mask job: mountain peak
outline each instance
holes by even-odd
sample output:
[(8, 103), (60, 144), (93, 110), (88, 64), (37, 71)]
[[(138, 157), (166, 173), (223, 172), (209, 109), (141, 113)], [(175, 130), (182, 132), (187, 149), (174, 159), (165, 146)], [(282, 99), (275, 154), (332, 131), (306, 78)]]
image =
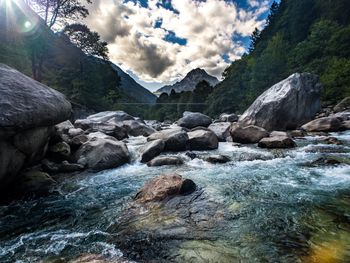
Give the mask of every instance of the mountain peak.
[(178, 93), (185, 91), (193, 91), (198, 83), (204, 80), (206, 80), (211, 86), (215, 86), (219, 81), (217, 78), (210, 75), (203, 69), (199, 68), (196, 68), (187, 73), (187, 75), (182, 80), (172, 85), (168, 85), (161, 88), (156, 91), (155, 94), (159, 94), (166, 93), (171, 94), (169, 93), (173, 90)]

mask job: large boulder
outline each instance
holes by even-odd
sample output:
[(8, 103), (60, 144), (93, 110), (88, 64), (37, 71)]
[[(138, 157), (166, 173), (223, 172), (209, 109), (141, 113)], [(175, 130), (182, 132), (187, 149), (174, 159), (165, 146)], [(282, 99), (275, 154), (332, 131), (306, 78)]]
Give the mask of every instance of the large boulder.
[(121, 140), (128, 137), (126, 129), (125, 129), (120, 122), (119, 125), (118, 125), (114, 123), (104, 122), (96, 122), (89, 119), (85, 119), (81, 120), (76, 120), (74, 124), (76, 128), (80, 128), (89, 132), (100, 132), (114, 137), (118, 139), (119, 140)]
[(212, 123), (212, 119), (209, 117), (201, 113), (197, 112), (184, 112), (183, 116), (182, 118), (178, 120), (177, 124), (181, 127), (184, 127), (190, 129), (201, 126), (202, 127), (207, 127)]
[(156, 132), (156, 130), (152, 128), (141, 122), (133, 120), (126, 120), (128, 121), (123, 121), (123, 127), (127, 132), (130, 136), (143, 136), (147, 137)]
[(263, 148), (275, 149), (280, 148), (291, 148), (296, 147), (296, 144), (290, 137), (286, 136), (274, 136), (272, 137), (267, 137), (260, 140), (258, 144), (258, 147)]
[(68, 119), (71, 114), (71, 104), (65, 99), (64, 95), (30, 78), (16, 70), (0, 63), (0, 129), (4, 129), (8, 131), (20, 131), (32, 128), (41, 127), (46, 127), (54, 125)]
[(99, 113), (88, 116), (86, 119), (92, 122), (99, 123), (110, 122), (114, 122), (116, 123), (128, 120), (134, 120), (134, 117), (122, 111), (107, 111), (103, 112), (99, 112)]
[(91, 138), (79, 148), (75, 154), (75, 160), (77, 163), (97, 171), (107, 169), (115, 168), (129, 162), (130, 160), (130, 155), (127, 146), (122, 142), (118, 141), (112, 137), (108, 138), (109, 137), (102, 138), (102, 136), (97, 136)]
[(142, 151), (141, 158), (141, 162), (144, 163), (148, 162), (154, 158), (155, 157), (162, 153), (165, 147), (165, 143), (162, 139), (158, 139), (147, 143), (144, 147)]
[(0, 189), (6, 189), (9, 184), (16, 180), (20, 170), (26, 165), (30, 165), (42, 159), (46, 153), (48, 147), (48, 143), (53, 131), (53, 126), (69, 118), (71, 114), (71, 104), (65, 99), (64, 95), (30, 78), (16, 70), (0, 63), (0, 167)]
[(162, 139), (165, 143), (165, 146), (164, 151), (176, 152), (181, 151), (185, 151), (187, 148), (188, 141), (189, 139), (188, 135), (185, 131), (180, 128), (176, 128), (174, 129), (165, 130), (158, 132), (157, 132), (148, 137), (149, 142), (150, 141), (158, 139)]
[(143, 188), (136, 194), (135, 199), (136, 201), (141, 203), (162, 201), (169, 198), (173, 197), (177, 195), (184, 195), (189, 194), (195, 191), (196, 187), (195, 183), (191, 180), (182, 178), (182, 176), (177, 174), (171, 174), (167, 175), (162, 175), (158, 176), (147, 182)]
[(216, 122), (218, 123), (213, 123), (207, 128), (209, 129), (215, 133), (219, 140), (220, 141), (222, 142), (227, 141), (227, 138), (230, 137), (230, 129), (231, 123), (229, 122)]
[(214, 132), (207, 130), (195, 130), (195, 131), (188, 132), (190, 149), (193, 150), (210, 150), (217, 149), (218, 147), (218, 139)]
[(269, 134), (266, 130), (262, 128), (257, 126), (251, 125), (244, 127), (242, 127), (239, 123), (235, 123), (231, 125), (230, 132), (233, 142), (241, 143), (246, 144), (258, 143), (261, 139), (269, 136)]
[(243, 126), (254, 125), (261, 127), (269, 131), (274, 130), (290, 130), (298, 128), (303, 124), (313, 119), (315, 115), (320, 109), (320, 96), (322, 85), (321, 85), (317, 76), (307, 73), (297, 73), (276, 84), (259, 96), (240, 118), (239, 120)]
[(328, 117), (325, 117), (313, 120), (313, 121), (307, 123), (302, 126), (302, 129), (308, 132), (334, 132), (339, 131), (342, 127), (342, 122), (339, 118), (332, 116)]
[(176, 156), (160, 156), (156, 157), (147, 163), (147, 166), (154, 167), (169, 165), (182, 165), (184, 162), (180, 157)]

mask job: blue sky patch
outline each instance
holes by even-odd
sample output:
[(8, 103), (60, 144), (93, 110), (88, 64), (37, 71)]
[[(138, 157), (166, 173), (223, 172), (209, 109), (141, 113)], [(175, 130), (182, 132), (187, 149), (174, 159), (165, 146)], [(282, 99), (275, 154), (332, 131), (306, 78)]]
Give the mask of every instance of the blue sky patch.
[(177, 37), (175, 33), (172, 31), (168, 31), (168, 34), (166, 35), (164, 40), (168, 42), (180, 44), (178, 45), (185, 45), (187, 44), (187, 40), (182, 38)]

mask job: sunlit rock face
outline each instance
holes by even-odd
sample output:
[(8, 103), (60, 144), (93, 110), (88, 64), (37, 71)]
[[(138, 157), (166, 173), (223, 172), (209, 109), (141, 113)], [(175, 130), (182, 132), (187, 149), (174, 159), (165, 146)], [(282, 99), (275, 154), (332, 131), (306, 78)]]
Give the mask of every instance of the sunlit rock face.
[(301, 126), (314, 118), (315, 114), (319, 111), (321, 106), (320, 101), (320, 97), (322, 85), (321, 85), (317, 76), (309, 73), (295, 73), (286, 79), (276, 84), (259, 96), (255, 101), (239, 119), (240, 123), (246, 126), (249, 125), (256, 125), (270, 131), (275, 130), (291, 130)]
[(64, 95), (28, 77), (14, 69), (0, 63), (0, 144), (0, 187), (4, 188), (15, 179), (17, 174), (25, 164), (29, 165), (43, 158), (46, 152), (49, 139), (53, 130), (52, 126), (69, 118), (71, 114), (71, 104), (65, 99)]

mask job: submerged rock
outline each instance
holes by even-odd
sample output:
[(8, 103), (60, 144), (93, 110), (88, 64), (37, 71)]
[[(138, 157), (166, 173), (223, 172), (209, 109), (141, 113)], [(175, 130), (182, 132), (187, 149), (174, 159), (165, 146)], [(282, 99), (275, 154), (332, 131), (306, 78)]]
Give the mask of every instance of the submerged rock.
[(41, 171), (32, 170), (30, 171), (24, 172), (24, 173), (20, 175), (18, 182), (16, 185), (16, 190), (20, 195), (25, 194), (23, 195), (32, 194), (37, 195), (39, 196), (48, 194), (50, 189), (56, 184), (56, 181), (51, 178), (47, 173), (39, 172)]
[(307, 123), (302, 126), (302, 129), (308, 132), (334, 132), (339, 131), (342, 127), (342, 122), (336, 117), (331, 116), (329, 117), (325, 117), (313, 120), (313, 121)]
[(152, 167), (168, 165), (181, 165), (185, 162), (180, 157), (176, 156), (158, 156), (160, 157), (156, 157), (147, 163), (148, 166)]
[(278, 148), (291, 148), (296, 147), (296, 143), (289, 137), (285, 136), (275, 136), (271, 137), (267, 137), (260, 140), (258, 144), (258, 147), (263, 148), (271, 148), (269, 149)]
[(320, 109), (320, 96), (322, 87), (317, 76), (312, 74), (304, 73), (301, 74), (297, 73), (276, 84), (259, 96), (240, 118), (240, 122), (245, 126), (254, 125), (261, 127), (269, 131), (274, 130), (287, 130), (294, 129), (307, 122), (313, 119), (316, 114)]
[(184, 112), (183, 116), (182, 118), (178, 120), (177, 124), (182, 127), (184, 127), (190, 129), (201, 126), (203, 127), (207, 127), (212, 123), (212, 119), (209, 117), (201, 113), (197, 112)]
[(42, 162), (42, 166), (45, 171), (52, 173), (69, 173), (73, 172), (80, 171), (84, 170), (85, 166), (80, 164), (74, 163), (69, 163), (68, 161), (64, 161), (61, 163), (57, 163), (44, 159)]
[(226, 163), (230, 161), (231, 159), (229, 157), (222, 155), (214, 155), (210, 156), (206, 158), (205, 157), (205, 161), (207, 161), (207, 162), (215, 164), (219, 163), (223, 164), (221, 163)]
[(344, 144), (341, 142), (341, 141), (334, 137), (329, 137), (325, 139), (324, 138), (324, 142), (328, 143), (326, 144), (342, 145)]
[(94, 137), (90, 139), (79, 148), (75, 154), (75, 159), (77, 163), (85, 166), (88, 168), (95, 170), (101, 170), (114, 168), (130, 162), (130, 155), (127, 147), (124, 143), (111, 138)]
[(193, 150), (210, 150), (217, 149), (218, 147), (218, 139), (214, 132), (213, 132), (209, 130), (195, 130), (197, 131), (192, 131), (188, 133), (190, 149)]
[(252, 125), (246, 127), (242, 127), (239, 123), (235, 123), (231, 125), (230, 132), (233, 142), (241, 143), (245, 144), (254, 143), (258, 143), (261, 139), (269, 136), (269, 133), (264, 129), (263, 128)]
[(325, 157), (321, 157), (316, 160), (306, 164), (308, 166), (315, 166), (313, 167), (322, 166), (337, 165), (341, 164), (345, 164), (350, 165), (350, 160), (349, 158), (333, 156), (323, 156)]
[(162, 139), (158, 139), (147, 143), (143, 148), (143, 150), (141, 156), (141, 162), (144, 163), (148, 162), (154, 158), (162, 153), (165, 147), (165, 143)]
[[(122, 258), (117, 258), (113, 257), (112, 259), (110, 258), (106, 258), (106, 257), (102, 255), (92, 254), (84, 254), (75, 259), (68, 261), (65, 260), (61, 262), (64, 263), (62, 262), (73, 263), (132, 263), (132, 262)], [(59, 261), (55, 263), (60, 263), (60, 261)], [(41, 263), (45, 263), (47, 262), (43, 262)]]
[(161, 175), (154, 178), (145, 184), (145, 186), (136, 194), (135, 199), (136, 201), (141, 203), (162, 201), (169, 198), (173, 197), (177, 195), (186, 195), (191, 193), (195, 191), (196, 187), (195, 183), (191, 180), (182, 178), (182, 176), (177, 174), (171, 174), (167, 175)]

